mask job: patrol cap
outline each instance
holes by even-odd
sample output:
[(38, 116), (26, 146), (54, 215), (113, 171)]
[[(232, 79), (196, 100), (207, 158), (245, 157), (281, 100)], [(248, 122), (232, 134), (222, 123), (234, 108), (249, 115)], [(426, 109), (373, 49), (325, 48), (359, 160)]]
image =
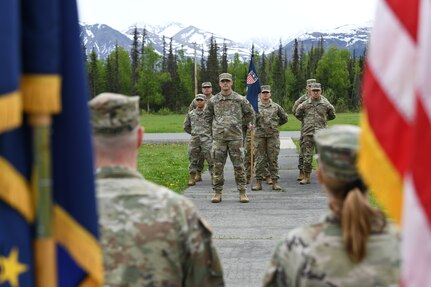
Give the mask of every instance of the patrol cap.
[(312, 83), (311, 85), (311, 89), (312, 91), (317, 90), (321, 90), (321, 84), (319, 83)]
[(270, 92), (270, 85), (262, 85), (261, 87), (261, 91), (264, 92)]
[(202, 87), (212, 87), (212, 86), (211, 82), (203, 82), (202, 85)]
[(311, 85), (312, 83), (316, 83), (316, 79), (307, 79), (306, 83), (307, 85), (307, 87)]
[(203, 94), (197, 94), (195, 98), (195, 100), (200, 99), (205, 101), (206, 100), (206, 96)]
[(359, 172), (356, 166), (357, 157), (359, 142), (360, 128), (352, 125), (336, 125), (329, 128), (319, 130), (315, 133), (314, 137), (316, 145), (318, 162), (326, 174), (333, 178), (349, 182), (356, 180), (360, 177)]
[(228, 73), (223, 73), (219, 75), (219, 81), (226, 80), (232, 81), (232, 75)]
[(120, 134), (131, 131), (140, 123), (139, 110), (139, 96), (135, 96), (131, 97), (113, 93), (102, 93), (89, 101), (89, 105), (91, 112), (91, 117), (93, 132), (94, 134), (107, 136)]

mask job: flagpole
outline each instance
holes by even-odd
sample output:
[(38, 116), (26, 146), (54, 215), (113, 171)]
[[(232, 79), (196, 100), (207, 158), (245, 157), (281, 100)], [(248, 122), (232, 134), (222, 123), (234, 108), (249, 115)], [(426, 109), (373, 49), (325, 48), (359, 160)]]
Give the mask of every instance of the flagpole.
[(46, 114), (30, 115), (30, 123), (33, 128), (33, 142), (34, 160), (35, 164), (34, 169), (34, 188), (35, 186), (36, 224), (35, 256), (36, 280), (36, 286), (41, 287), (57, 287), (57, 273), (55, 268), (56, 256), (55, 243), (53, 237), (53, 210), (51, 164), (51, 157), (50, 153), (51, 149), (50, 139), (51, 131), (51, 116)]

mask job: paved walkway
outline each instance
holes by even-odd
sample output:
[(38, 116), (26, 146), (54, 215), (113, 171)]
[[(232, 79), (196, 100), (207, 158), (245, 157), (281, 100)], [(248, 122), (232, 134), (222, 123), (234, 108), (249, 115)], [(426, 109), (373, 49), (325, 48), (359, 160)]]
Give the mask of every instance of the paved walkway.
[(271, 257), (272, 251), (277, 241), (283, 238), (286, 233), (294, 227), (314, 222), (326, 211), (327, 206), (325, 194), (320, 190), (314, 172), (312, 176), (312, 183), (304, 186), (297, 184), (296, 177), (298, 172), (297, 167), (298, 156), (290, 135), (281, 132), (281, 151), (279, 157), (280, 173), (280, 185), (284, 188), (284, 192), (272, 191), (271, 186), (263, 184), (263, 191), (252, 191), (250, 186), (248, 194), (251, 203), (245, 204), (239, 203), (239, 197), (234, 180), (232, 163), (228, 159), (225, 168), (225, 182), (222, 203), (214, 204), (210, 202), (213, 193), (208, 172), (203, 175), (203, 181), (185, 190), (183, 194), (192, 200), (200, 211), (212, 226), (214, 241), (222, 262), (224, 270), (226, 286), (231, 287), (247, 287), (262, 286), (264, 271)]

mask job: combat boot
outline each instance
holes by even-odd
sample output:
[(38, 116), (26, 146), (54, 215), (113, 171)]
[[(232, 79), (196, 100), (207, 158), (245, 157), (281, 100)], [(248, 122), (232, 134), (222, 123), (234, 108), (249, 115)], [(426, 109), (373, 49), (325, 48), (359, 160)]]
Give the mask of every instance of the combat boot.
[(252, 190), (256, 191), (258, 190), (262, 190), (262, 187), (261, 180), (257, 180), (256, 184), (252, 187)]
[(299, 182), (301, 185), (309, 184), (311, 183), (310, 174), (310, 173), (305, 172), (304, 174), (304, 178)]
[(188, 182), (188, 186), (194, 186), (196, 183), (195, 178), (196, 174), (195, 172), (191, 172), (190, 175)]
[(199, 182), (203, 180), (202, 179), (201, 172), (197, 172), (195, 178), (195, 182)]
[(272, 185), (273, 183), (273, 181), (271, 177), (269, 176), (267, 177), (266, 178), (266, 182), (268, 185)]
[(240, 195), (240, 199), (238, 200), (242, 203), (248, 203), (249, 201), (249, 200), (246, 193), (245, 192), (241, 192)]
[(302, 169), (301, 171), (300, 169), (299, 174), (297, 178), (297, 181), (301, 181), (304, 177), (304, 173)]
[(214, 203), (220, 203), (222, 200), (222, 196), (221, 192), (216, 192), (214, 196), (212, 197), (211, 202)]
[(278, 184), (277, 180), (273, 180), (272, 186), (272, 190), (282, 190), (282, 187)]

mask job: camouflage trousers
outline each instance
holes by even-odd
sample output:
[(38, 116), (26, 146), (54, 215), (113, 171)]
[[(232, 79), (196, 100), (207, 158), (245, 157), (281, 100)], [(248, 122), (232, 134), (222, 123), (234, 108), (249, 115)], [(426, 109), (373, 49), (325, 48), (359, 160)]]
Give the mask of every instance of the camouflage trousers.
[(278, 180), (279, 176), (278, 171), (279, 171), (278, 158), (280, 150), (280, 143), (279, 134), (268, 137), (255, 137), (255, 150), (254, 154), (256, 159), (256, 180), (264, 180), (269, 175), (274, 180)]
[(299, 149), (298, 164), (298, 168), (299, 170), (303, 170), (303, 160), (302, 143), (303, 138), (302, 135), (302, 131), (300, 136), (299, 143)]
[(250, 178), (251, 172), (251, 141), (250, 130), (247, 130), (247, 132), (244, 141), (244, 165), (246, 176), (246, 178)]
[(303, 171), (307, 173), (311, 173), (312, 169), (312, 165), (313, 155), (315, 151), (315, 143), (314, 138), (311, 134), (311, 136), (303, 136), (302, 139), (301, 144), (301, 148), (303, 156)]
[(246, 179), (244, 165), (244, 154), (243, 141), (242, 139), (234, 140), (218, 140), (214, 139), (212, 145), (212, 157), (214, 165), (213, 172), (213, 190), (218, 193), (221, 193), (223, 188), (224, 182), (224, 168), (228, 153), (233, 165), (234, 171), (235, 179), (238, 191), (241, 193), (246, 191)]
[[(213, 161), (211, 155), (212, 139), (208, 137), (192, 136), (188, 146), (189, 163), (189, 173), (196, 173), (197, 171), (201, 172), (203, 168), (199, 169), (199, 161), (202, 156), (207, 162), (209, 170), (211, 175), (213, 172)], [(205, 163), (202, 163), (202, 167), (203, 165)]]

